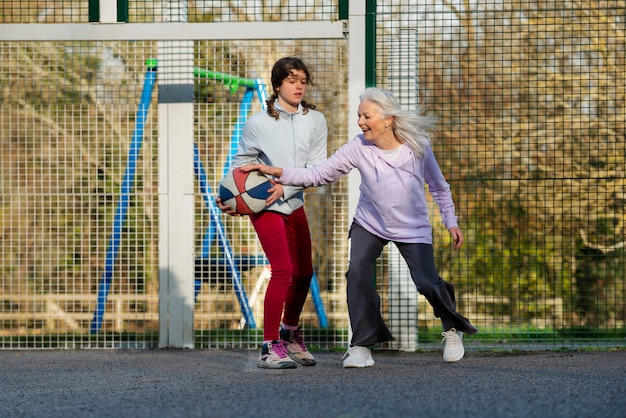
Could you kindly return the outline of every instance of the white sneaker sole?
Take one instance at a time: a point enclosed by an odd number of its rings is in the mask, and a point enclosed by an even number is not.
[[[373,359],[362,363],[354,362],[344,361],[343,366],[343,368],[362,368],[374,366],[375,362]]]
[[[297,364],[294,362],[284,362],[277,364],[270,364],[261,360],[257,363],[257,368],[272,369],[293,369],[297,368]]]
[[[289,353],[289,357],[296,362],[302,365],[303,366],[314,366],[318,363],[315,359],[311,358],[298,358],[296,355]]]

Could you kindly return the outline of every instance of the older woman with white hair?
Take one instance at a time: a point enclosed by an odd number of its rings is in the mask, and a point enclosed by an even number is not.
[[[443,357],[446,362],[456,362],[464,356],[463,333],[472,334],[478,331],[468,320],[457,312],[453,285],[440,278],[435,266],[432,243],[433,239],[425,192],[425,184],[437,204],[444,224],[451,234],[454,249],[458,250],[463,245],[463,234],[459,227],[450,188],[442,173],[431,148],[431,135],[436,121],[417,112],[403,110],[391,92],[376,88],[368,88],[361,93],[358,111],[358,123],[362,132],[338,150],[322,164],[311,168],[283,168],[257,164],[243,167],[248,171],[255,170],[274,176],[276,182],[285,185],[318,186],[334,182],[356,168],[361,175],[360,196],[349,233],[351,243],[349,268],[347,274],[347,302],[353,335],[350,346],[344,358],[343,367],[368,367],[374,365],[370,347],[394,339],[382,318],[380,311],[380,298],[372,281],[375,276],[375,262],[388,242],[393,242],[405,260],[417,289],[431,304],[437,317],[441,319],[445,344]],[[268,205],[273,203],[274,195],[269,195]]]

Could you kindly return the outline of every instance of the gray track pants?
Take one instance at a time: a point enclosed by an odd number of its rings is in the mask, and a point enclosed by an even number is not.
[[[350,320],[353,333],[351,346],[368,346],[393,340],[393,337],[383,321],[380,310],[380,298],[375,287],[375,262],[389,241],[372,234],[356,223],[353,223],[350,229],[349,236],[351,240],[350,261],[349,268],[346,274],[347,282],[347,300]],[[418,292],[424,296],[434,309],[435,316],[441,319],[444,331],[452,328],[470,334],[477,332],[476,328],[464,317],[456,312],[456,304],[453,286],[440,278],[435,266],[432,245],[426,244],[394,242],[407,264]]]

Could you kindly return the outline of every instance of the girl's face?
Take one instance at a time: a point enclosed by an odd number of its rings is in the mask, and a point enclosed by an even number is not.
[[[278,96],[278,103],[286,110],[292,112],[296,110],[303,99],[308,85],[308,80],[303,70],[292,69],[288,77],[283,80],[281,85],[275,89]]]
[[[391,122],[391,118],[384,118],[378,106],[369,100],[363,100],[360,104],[358,110],[358,125],[362,130],[364,135],[364,139],[375,144],[380,140],[384,133],[389,130],[389,125]]]

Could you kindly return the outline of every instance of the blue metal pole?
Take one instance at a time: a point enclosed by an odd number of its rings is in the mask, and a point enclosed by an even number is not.
[[[314,272],[311,282],[310,287],[315,309],[318,317],[320,328],[328,328],[328,321],[320,294],[319,284],[318,284],[316,275]]]
[[[207,179],[206,173],[200,160],[199,153],[196,145],[194,143],[194,169],[198,179],[204,201],[208,208],[210,213],[210,220],[211,228],[215,228],[222,249],[226,257],[227,265],[231,274],[235,291],[248,328],[256,328],[256,324],[241,279],[239,270],[237,266],[231,250],[230,244],[222,227],[219,217],[221,213],[213,199],[212,192]]]
[[[156,78],[156,67],[149,67],[146,73],[142,92],[136,117],[135,126],[130,146],[127,164],[120,191],[120,196],[115,214],[113,230],[111,234],[106,256],[105,267],[100,280],[96,310],[91,325],[91,333],[98,333],[101,327],[114,268],[120,243],[122,231],[126,216],[130,196],[134,183],[137,159],[141,150],[145,121],[150,105],[152,92]]]
[[[239,108],[239,113],[237,121],[231,137],[229,152],[226,159],[223,169],[222,177],[226,175],[230,169],[232,160],[238,149],[238,142],[249,113],[254,94],[254,90],[247,88]],[[206,229],[203,239],[201,254],[202,258],[208,258],[210,255],[210,249],[212,245],[214,237],[214,225],[212,221]],[[202,165],[198,156],[198,162],[201,167]]]
[[[265,86],[262,80],[263,79],[257,79],[253,82],[255,82],[255,88],[257,92],[259,99],[261,102],[263,110],[266,110],[267,106],[266,102],[267,100],[267,94],[265,88]]]
[[[230,169],[233,157],[235,156],[238,149],[239,139],[242,135],[243,128],[247,120],[254,94],[254,90],[250,89],[246,89],[239,108],[239,113],[237,121],[231,137],[229,152],[223,168],[222,176],[226,175]]]

